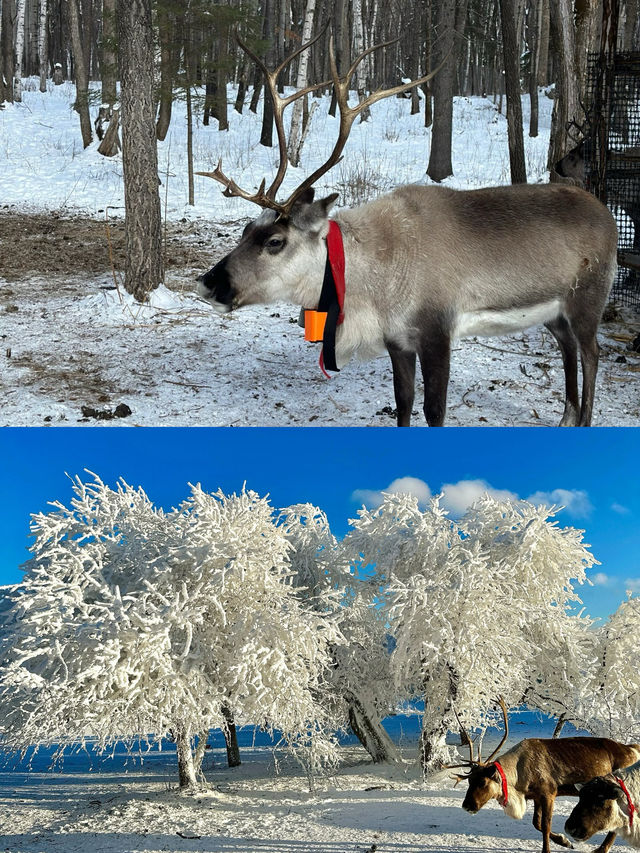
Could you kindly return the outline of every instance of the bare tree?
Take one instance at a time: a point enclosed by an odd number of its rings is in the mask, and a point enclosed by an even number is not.
[[[122,113],[123,163],[125,191],[125,227],[126,245],[125,288],[139,301],[144,301],[151,290],[157,287],[163,279],[160,199],[158,189],[158,175],[154,101],[154,51],[151,0],[118,0],[118,26]]]
[[[69,0],[70,27],[76,86],[76,99],[74,107],[79,115],[83,145],[85,149],[92,141],[92,131],[89,110],[89,84],[79,14],[78,0]]]
[[[24,46],[25,28],[25,0],[17,0],[16,8],[15,27],[15,56],[14,79],[13,85],[14,93],[14,99],[18,102],[22,101],[22,66]]]
[[[520,54],[516,26],[517,10],[515,0],[500,0],[500,6],[503,41],[503,50],[507,104],[508,139],[511,179],[512,183],[526,183],[526,172],[524,148],[522,112],[520,85]]]
[[[2,24],[0,41],[2,60],[2,64],[0,68],[0,77],[4,77],[6,84],[3,100],[14,102],[13,89],[14,69],[13,52],[15,0],[3,0],[2,5],[2,16],[1,20]]]
[[[436,62],[440,63],[448,55],[447,61],[431,83],[433,91],[433,123],[430,154],[427,175],[433,180],[438,182],[453,174],[451,151],[452,144],[453,100],[456,71],[456,61],[453,48],[454,44],[456,12],[456,0],[440,0],[437,18],[437,39],[433,47]]]
[[[112,107],[117,100],[116,78],[117,74],[117,51],[116,0],[102,0],[102,47],[101,66],[102,102]]]
[[[46,92],[46,86],[48,59],[48,44],[47,33],[48,11],[48,0],[40,0],[40,10],[38,36],[38,53],[39,65],[40,87],[40,92]]]
[[[302,125],[303,113],[303,99],[298,99],[293,106],[287,153],[291,165],[295,167],[299,166],[302,141],[303,129]],[[302,35],[302,43],[306,43],[310,40],[313,27],[316,0],[307,0]],[[309,58],[309,51],[305,51],[300,55],[296,84],[296,89],[302,89],[307,85]]]
[[[554,102],[549,154],[549,165],[551,166],[562,158],[573,142],[569,143],[566,128],[570,121],[579,115],[579,93],[575,46],[575,29],[573,19],[573,9],[571,0],[550,0],[551,31],[554,51],[554,64],[556,71],[556,86],[557,96]],[[555,172],[551,169],[551,180]]]

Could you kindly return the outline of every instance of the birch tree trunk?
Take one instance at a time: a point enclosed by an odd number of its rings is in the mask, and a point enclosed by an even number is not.
[[[76,99],[74,107],[79,115],[83,145],[85,149],[92,141],[92,130],[89,112],[88,83],[79,16],[78,0],[69,0],[69,9],[71,36],[76,88]]]
[[[352,0],[353,30],[353,59],[364,51],[364,41],[361,0]],[[366,96],[366,77],[364,69],[364,62],[360,62],[355,72],[356,89],[359,102],[362,102]],[[370,116],[370,110],[368,107],[362,111],[360,118],[361,122],[367,121]]]
[[[25,12],[25,0],[17,0],[15,26],[15,61],[13,91],[14,91],[14,99],[17,103],[22,101],[22,68],[24,48],[25,28],[24,22]]]
[[[40,83],[39,87],[41,92],[46,92],[46,86],[48,58],[47,52],[48,48],[47,28],[48,16],[48,5],[47,0],[40,0],[40,8],[38,38],[38,49],[39,71]]]
[[[126,240],[125,289],[141,302],[163,281],[161,210],[158,188],[157,150],[154,120],[154,49],[152,23],[151,0],[117,0],[121,93],[121,109],[125,203],[125,236]]]
[[[291,166],[298,167],[300,162],[302,132],[303,100],[298,99],[293,106],[287,154]],[[302,35],[302,44],[310,40],[313,28],[316,0],[307,0]],[[309,54],[307,49],[300,55],[296,83],[296,89],[302,89],[307,85]]]

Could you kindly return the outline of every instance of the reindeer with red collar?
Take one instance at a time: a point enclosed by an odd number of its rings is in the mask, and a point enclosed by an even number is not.
[[[623,770],[603,777],[598,776],[579,789],[579,800],[565,824],[565,831],[576,840],[585,841],[597,832],[607,831],[607,837],[597,849],[596,853],[608,853],[616,834],[620,834],[632,847],[640,848],[640,818],[638,811],[640,804],[640,761]]]
[[[199,293],[221,315],[247,305],[285,301],[328,315],[323,340],[323,364],[336,371],[354,356],[365,360],[388,352],[391,359],[398,426],[409,426],[414,402],[416,365],[419,359],[424,381],[424,415],[430,427],[444,424],[452,342],[459,337],[504,334],[544,323],[560,346],[565,376],[565,403],[561,426],[590,425],[598,364],[597,330],[616,270],[617,236],[615,223],[606,206],[580,188],[555,184],[502,186],[458,192],[443,186],[404,185],[388,195],[328,218],[338,193],[315,200],[313,184],[340,160],[354,119],[373,103],[428,81],[439,69],[403,85],[373,92],[351,107],[348,102],[350,83],[360,62],[375,46],[359,55],[343,77],[339,74],[330,42],[330,69],[340,115],[337,141],[327,160],[283,200],[276,199],[288,165],[283,112],[292,101],[327,83],[315,84],[282,97],[276,81],[288,62],[320,38],[320,34],[271,71],[242,41],[240,45],[262,70],[273,108],[281,162],[269,189],[264,179],[256,192],[245,191],[219,167],[204,174],[223,184],[227,196],[241,197],[265,209],[262,214],[247,226],[237,246],[199,279]],[[582,367],[582,395],[578,388],[578,361]]]
[[[499,753],[508,736],[508,716],[504,701],[500,699],[505,725],[504,735],[499,745],[484,762],[479,755],[474,759],[472,742],[464,727],[460,725],[463,741],[470,747],[470,760],[464,764],[451,766],[469,766],[469,773],[457,776],[458,781],[466,779],[469,785],[462,807],[473,815],[492,799],[496,799],[510,818],[521,819],[526,811],[526,801],[530,800],[534,803],[533,826],[543,834],[543,853],[550,853],[550,840],[566,848],[573,847],[563,834],[552,832],[551,823],[555,799],[559,795],[578,795],[578,785],[628,766],[640,758],[640,745],[624,745],[610,739],[591,737],[576,737],[543,739],[537,738],[525,739],[503,754]],[[609,849],[616,835],[612,831],[605,840],[608,845],[599,849],[604,853]]]

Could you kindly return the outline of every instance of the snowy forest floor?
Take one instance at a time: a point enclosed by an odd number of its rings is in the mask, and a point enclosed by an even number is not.
[[[195,295],[195,278],[227,253],[256,209],[241,200],[225,198],[216,183],[203,177],[196,180],[195,206],[187,205],[186,112],[184,103],[177,100],[168,137],[159,147],[160,192],[166,224],[166,284],[153,294],[150,306],[141,307],[127,298],[120,283],[123,257],[123,188],[121,156],[106,158],[97,153],[97,140],[83,151],[73,105],[76,89],[68,82],[39,93],[37,79],[24,80],[23,102],[0,110],[0,388],[3,400],[0,426],[62,425],[343,426],[392,426],[394,405],[390,361],[384,357],[368,363],[352,362],[328,381],[317,368],[318,344],[305,344],[294,305],[256,306],[221,317]],[[562,415],[563,383],[561,359],[553,338],[542,328],[519,335],[458,341],[454,346],[447,418],[448,425],[557,425]],[[318,183],[319,194],[339,190],[343,206],[352,206],[408,182],[423,181],[431,136],[420,115],[411,116],[408,99],[388,99],[373,106],[371,121],[354,125],[344,160]],[[506,121],[490,98],[455,99],[452,188],[468,188],[509,182]],[[593,422],[601,426],[631,426],[640,423],[640,355],[625,348],[640,330],[640,314],[627,309],[602,326],[600,337],[602,351]],[[261,117],[245,110],[241,117],[234,113],[227,133],[202,125],[198,117],[193,129],[196,169],[212,169],[222,156],[227,171],[252,187],[274,172],[278,151],[259,145]],[[285,195],[329,155],[337,133],[325,101],[315,112],[300,169],[289,169],[281,189]],[[525,139],[529,182],[548,181],[546,165],[552,99],[540,92],[540,136]],[[413,423],[423,426],[421,386],[418,381]],[[529,110],[528,98],[522,97],[525,121]],[[99,86],[93,84],[93,99],[99,99]]]
[[[132,851],[157,851],[221,853],[477,853],[540,853],[541,835],[531,826],[531,808],[520,822],[508,819],[494,801],[473,817],[461,809],[465,785],[454,789],[449,770],[439,779],[423,784],[415,763],[394,767],[370,764],[361,748],[347,747],[347,761],[335,775],[318,783],[318,789],[310,794],[306,776],[298,766],[283,761],[276,776],[271,750],[257,748],[243,751],[243,766],[227,770],[221,749],[208,754],[205,765],[211,791],[194,797],[176,793],[174,767],[165,753],[133,771],[105,765],[92,773],[76,761],[55,773],[0,770],[0,835],[5,853],[128,853]],[[554,828],[560,832],[575,800],[561,797],[556,803]],[[577,850],[592,850],[598,842],[595,837],[588,844],[576,844]]]
[[[118,272],[115,279],[110,265],[122,270],[124,234],[122,220],[101,221],[80,216],[17,212],[14,207],[0,211],[0,313],[2,317],[0,387],[4,396],[1,424],[11,426],[101,424],[234,426],[239,425],[394,425],[391,367],[386,358],[367,363],[352,362],[329,382],[317,367],[317,346],[304,343],[294,306],[258,306],[221,318],[193,294],[194,278],[231,247],[241,228],[240,223],[172,222],[167,223],[167,283],[153,295],[152,307],[138,307],[125,295]],[[508,337],[459,341],[454,346],[447,422],[452,425],[555,425],[561,420],[563,387],[561,361],[554,340],[541,328]],[[628,352],[625,345],[640,331],[640,314],[616,315],[602,326],[600,341],[602,351],[594,423],[598,425],[637,425],[640,420],[638,392],[640,354]],[[133,412],[127,418],[110,417],[119,404],[126,404]],[[423,424],[418,386],[414,422]]]

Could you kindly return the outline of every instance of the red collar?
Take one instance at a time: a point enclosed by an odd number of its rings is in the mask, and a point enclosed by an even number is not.
[[[633,822],[634,814],[637,810],[632,800],[629,792],[625,784],[624,780],[620,777],[615,777],[617,782],[621,788],[625,795],[627,799],[629,811],[629,824],[631,828],[633,826]]]
[[[506,807],[508,803],[508,789],[506,775],[500,763],[496,761],[494,765],[498,771],[502,781],[502,799],[501,806]]]
[[[337,323],[339,326],[344,320],[345,273],[345,259],[343,241],[341,231],[338,223],[334,220],[329,220],[329,230],[327,236],[327,245],[328,257],[335,283],[337,296],[340,308],[340,312]]]

